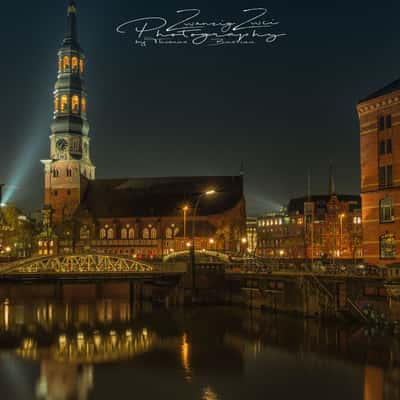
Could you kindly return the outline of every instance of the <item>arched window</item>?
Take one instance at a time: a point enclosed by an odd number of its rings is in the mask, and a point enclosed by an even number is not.
[[[53,177],[59,177],[59,170],[57,169],[53,169]]]
[[[71,67],[73,72],[78,72],[78,58],[74,56],[75,57],[72,57],[71,63]]]
[[[84,70],[84,61],[81,59],[79,63],[80,73],[83,74]]]
[[[385,234],[381,236],[380,237],[380,257],[383,258],[395,258],[396,253],[395,244],[395,238],[393,234]]]
[[[174,237],[176,237],[177,236],[179,232],[179,228],[176,227],[174,230]]]
[[[106,237],[106,231],[103,227],[101,230],[100,228],[100,239],[105,239]]]
[[[73,95],[75,96],[72,96],[71,106],[73,114],[74,113],[79,113],[79,97],[77,95]]]
[[[68,177],[72,177],[72,170],[69,166],[66,171],[67,178]]]
[[[125,228],[124,227],[121,231],[121,239],[127,239],[127,229]]]
[[[128,235],[129,239],[133,240],[134,238],[134,229],[132,228],[130,228],[128,232]]]
[[[59,99],[60,98],[56,97],[54,99],[54,108],[55,112],[58,112],[59,110]]]
[[[62,95],[61,98],[60,108],[61,112],[67,112],[68,110],[68,96],[66,95]]]
[[[68,71],[70,67],[70,60],[68,56],[64,56],[63,61],[63,69],[64,71]]]
[[[110,239],[114,239],[114,232],[112,228],[109,228],[107,231],[107,239],[112,240]]]
[[[83,113],[86,113],[87,108],[86,99],[86,98],[82,96],[81,103],[81,108]]]
[[[143,239],[149,239],[150,235],[150,232],[148,228],[144,228],[143,231]]]
[[[165,237],[166,235],[166,239],[172,239],[173,235],[173,232],[171,228],[169,226],[166,230]]]
[[[151,239],[156,239],[157,237],[157,230],[154,228],[152,228],[151,231]]]

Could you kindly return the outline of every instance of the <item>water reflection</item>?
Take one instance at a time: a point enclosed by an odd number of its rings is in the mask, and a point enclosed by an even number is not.
[[[14,285],[5,288],[0,285],[0,398],[39,399],[114,399],[132,397],[209,400],[264,399],[321,399],[400,400],[400,351],[399,340],[382,332],[374,332],[359,327],[324,324],[311,320],[307,321],[231,308],[170,309],[152,309],[152,305],[136,303],[127,285],[77,285],[65,287],[38,286],[30,287]],[[26,387],[25,393],[21,393],[21,381]]]

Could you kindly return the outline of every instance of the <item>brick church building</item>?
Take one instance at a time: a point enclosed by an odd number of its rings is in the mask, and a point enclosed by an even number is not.
[[[245,204],[243,189],[243,176],[215,176],[158,178],[96,179],[96,169],[90,157],[91,145],[87,115],[87,95],[84,83],[86,58],[77,38],[76,13],[76,4],[71,0],[67,14],[67,29],[58,56],[58,73],[54,91],[54,116],[51,124],[50,147],[50,158],[43,161],[45,182],[45,203],[44,212],[47,229],[39,241],[38,254],[93,252],[127,255],[140,258],[159,258],[168,254],[188,249],[194,219],[195,223],[195,248],[237,253],[242,251],[246,227]],[[207,191],[211,196],[204,196]]]
[[[357,109],[360,122],[361,179],[362,212],[364,243],[364,255],[365,261],[381,265],[385,265],[400,261],[400,79],[367,96],[359,102]]]

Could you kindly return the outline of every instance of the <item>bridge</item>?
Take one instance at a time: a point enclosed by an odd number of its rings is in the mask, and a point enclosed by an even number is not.
[[[64,276],[80,276],[87,275],[95,277],[98,276],[127,276],[154,277],[162,275],[181,274],[186,270],[182,268],[173,268],[168,264],[156,264],[146,263],[129,257],[97,254],[73,254],[69,255],[64,255],[42,256],[29,258],[5,264],[0,267],[0,278],[15,277],[30,277],[47,276],[51,277]]]
[[[226,254],[221,252],[203,249],[204,250],[197,250],[195,251],[195,255],[201,257],[206,256],[214,258],[219,260],[223,262],[229,262],[230,260],[229,255]],[[189,250],[184,250],[182,251],[175,251],[163,257],[163,262],[167,262],[170,260],[176,259],[182,257],[187,257],[191,254]]]

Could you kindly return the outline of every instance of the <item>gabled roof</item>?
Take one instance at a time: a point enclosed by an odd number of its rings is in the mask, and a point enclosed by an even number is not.
[[[218,192],[210,197],[204,197],[199,204],[198,215],[209,215],[218,214],[233,208],[243,199],[243,176],[204,176],[202,177],[143,178],[111,179],[100,179],[88,182],[88,186],[83,199],[77,211],[76,216],[88,215],[94,218],[114,218],[183,216],[182,206],[187,205],[193,207],[199,195],[212,188]]]
[[[400,79],[397,79],[384,87],[376,91],[359,101],[359,104],[378,97],[397,91],[400,91]]]

